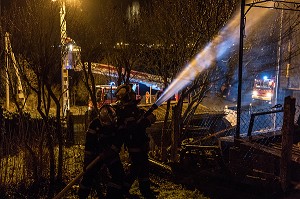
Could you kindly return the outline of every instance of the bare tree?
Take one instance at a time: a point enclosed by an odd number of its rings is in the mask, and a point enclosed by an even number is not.
[[[236,5],[236,1],[220,1],[216,0],[206,1],[175,1],[165,0],[163,1],[154,1],[152,8],[145,18],[145,29],[148,40],[147,44],[152,47],[149,53],[151,67],[156,73],[164,78],[166,88],[169,83],[169,79],[174,79],[184,66],[188,64],[188,61],[198,53],[213,37],[228,20],[235,10]],[[177,105],[174,107],[173,124],[176,137],[177,142],[180,140],[179,135],[183,126],[183,122],[188,122],[187,118],[191,118],[189,114],[193,114],[195,109],[203,99],[205,92],[209,89],[209,85],[212,80],[211,78],[212,72],[207,72],[206,76],[200,75],[193,84],[182,90]],[[190,95],[193,95],[191,103],[186,112],[182,114],[182,110],[183,100]],[[170,106],[168,101],[164,129],[166,129]],[[162,148],[163,160],[165,156],[165,148]],[[177,147],[179,143],[174,143],[175,147]],[[162,137],[166,137],[163,133]]]
[[[108,64],[115,66],[118,74],[118,80],[117,84],[119,85],[122,83],[130,83],[131,79],[130,78],[131,70],[135,70],[141,66],[142,58],[142,52],[144,47],[142,45],[139,21],[139,19],[133,20],[126,14],[125,10],[122,6],[118,6],[113,3],[108,3],[101,8],[107,12],[103,12],[103,20],[100,24],[101,28],[102,28],[103,38],[102,42],[106,49],[105,60]]]
[[[76,16],[72,16],[72,20],[70,20],[68,28],[68,33],[76,42],[80,46],[81,50],[80,60],[81,62],[81,73],[83,77],[82,80],[87,90],[93,104],[94,110],[97,115],[98,110],[96,98],[95,77],[93,73],[92,63],[98,63],[102,61],[104,57],[105,53],[102,42],[103,38],[102,28],[101,25],[93,25],[91,18],[87,10],[83,10],[83,11],[79,13],[78,12]]]
[[[61,94],[60,88],[61,78],[61,74],[60,41],[59,9],[59,5],[49,1],[42,2],[34,0],[25,0],[21,5],[13,4],[11,8],[5,15],[5,31],[10,32],[13,37],[18,39],[12,39],[12,45],[15,53],[18,57],[18,66],[22,79],[36,96],[37,102],[37,110],[45,122],[47,131],[46,134],[46,147],[48,148],[50,161],[50,187],[49,196],[53,196],[55,180],[62,181],[63,155],[63,136],[61,126],[61,120],[60,116],[61,110],[60,100]],[[55,104],[56,130],[54,135],[51,130],[49,121],[50,117],[50,109],[53,103]],[[55,138],[57,138],[59,150],[57,173],[56,172],[56,162],[54,152]],[[41,159],[44,154],[39,154]],[[37,165],[33,166],[43,169]],[[40,140],[41,144],[45,141]]]

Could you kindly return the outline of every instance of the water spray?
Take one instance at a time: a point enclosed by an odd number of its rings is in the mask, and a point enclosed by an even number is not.
[[[220,59],[232,48],[237,48],[237,44],[239,40],[239,24],[240,14],[237,12],[229,22],[220,30],[219,34],[214,37],[188,64],[185,67],[171,83],[151,108],[152,111],[170,98],[185,87],[192,83],[197,76],[199,74],[210,67],[215,61]],[[255,12],[256,17],[250,18],[247,25],[248,28],[258,23],[259,20],[264,19],[264,16],[266,16],[267,12],[263,12]],[[252,33],[249,29],[247,33]]]
[[[171,98],[174,95],[185,87],[192,83],[198,74],[209,68],[215,61],[220,59],[227,53],[230,48],[237,48],[237,44],[239,40],[240,13],[237,12],[229,22],[220,31],[218,35],[217,35],[193,58],[185,67],[171,83],[167,88],[157,100],[144,115],[142,118],[146,118],[148,116],[164,102]],[[247,27],[249,28],[258,23],[269,12],[263,12],[255,12],[256,17],[249,18]],[[249,30],[246,31],[250,34],[252,32]]]

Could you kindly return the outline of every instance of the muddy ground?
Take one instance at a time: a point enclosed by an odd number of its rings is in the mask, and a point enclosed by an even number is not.
[[[285,194],[280,191],[280,188],[275,186],[269,186],[257,184],[257,185],[242,183],[233,178],[230,174],[219,171],[206,170],[198,171],[190,170],[190,172],[183,172],[174,174],[158,172],[156,168],[152,170],[151,181],[152,179],[152,188],[159,193],[156,197],[161,199],[166,198],[184,199],[185,198],[192,198],[229,199],[295,199],[300,198],[300,191],[296,189],[292,188]],[[139,193],[137,189],[137,183],[132,189],[139,197]]]

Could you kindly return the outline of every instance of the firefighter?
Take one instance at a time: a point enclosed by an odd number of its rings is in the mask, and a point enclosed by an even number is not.
[[[124,142],[117,136],[117,127],[116,129],[117,119],[115,109],[110,105],[103,105],[99,111],[99,116],[93,120],[90,124],[88,129],[86,133],[85,154],[84,159],[84,169],[100,154],[102,155],[102,159],[93,167],[85,173],[80,183],[79,188],[78,195],[80,199],[85,199],[89,196],[91,189],[96,182],[99,178],[98,172],[105,166],[108,170],[111,177],[110,181],[107,183],[106,198],[111,199],[119,199],[123,198],[123,181],[125,176],[123,166],[120,160],[119,154],[120,148]],[[98,193],[98,197],[101,198],[104,194]]]
[[[154,114],[150,114],[146,119],[140,120],[145,112],[145,111],[137,106],[140,100],[136,100],[136,93],[132,90],[132,86],[128,84],[123,84],[118,87],[116,91],[116,107],[118,118],[118,126],[120,135],[123,135],[125,148],[126,148],[129,154],[131,164],[130,165],[129,170],[125,177],[124,186],[124,190],[125,194],[129,194],[129,191],[134,181],[137,179],[139,183],[139,188],[142,195],[147,198],[151,198],[154,196],[154,192],[150,190],[149,169],[149,162],[148,158],[149,144],[149,139],[146,132],[146,128],[155,122],[156,118]]]

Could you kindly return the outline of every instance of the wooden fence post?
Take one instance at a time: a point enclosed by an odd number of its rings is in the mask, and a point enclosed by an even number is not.
[[[177,160],[178,147],[179,143],[179,138],[180,130],[178,116],[178,107],[176,104],[172,109],[173,124],[172,125],[172,135],[171,152],[171,160],[172,162],[176,162]]]
[[[283,126],[282,127],[282,147],[280,165],[280,178],[281,188],[285,193],[290,185],[291,177],[291,162],[292,152],[293,140],[294,128],[295,106],[295,98],[288,96],[289,97],[285,97],[284,104]]]
[[[66,145],[69,146],[73,145],[75,143],[74,132],[75,134],[74,129],[74,120],[72,112],[68,111],[67,110],[67,115],[66,120],[67,124],[66,135]]]
[[[1,103],[0,105],[0,135],[4,134],[5,133],[1,131],[3,130],[4,132],[4,122],[3,109]]]

